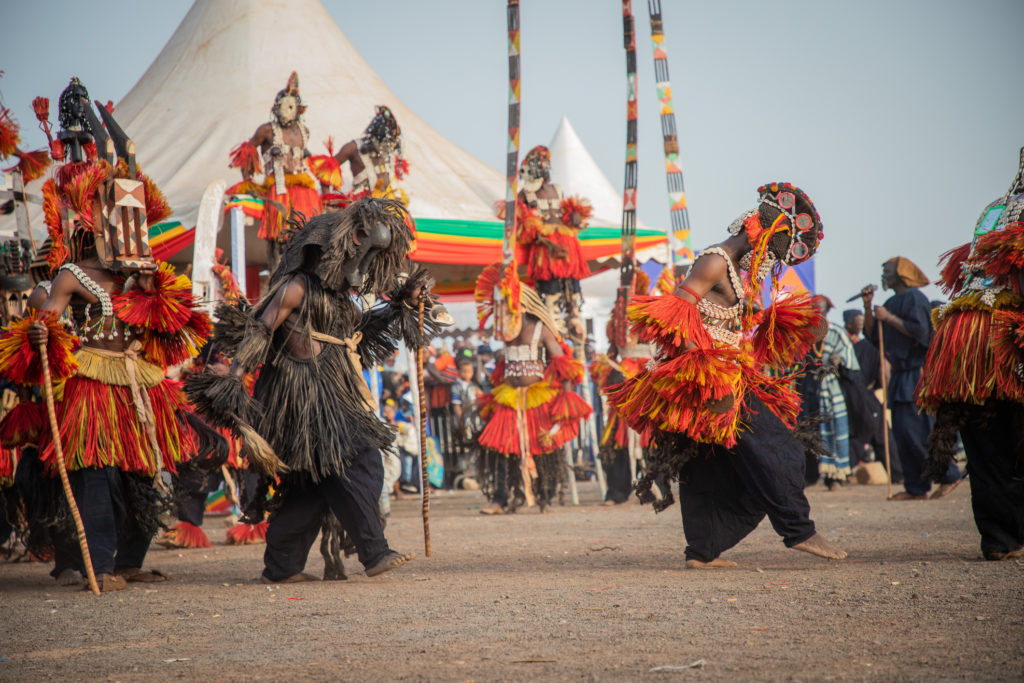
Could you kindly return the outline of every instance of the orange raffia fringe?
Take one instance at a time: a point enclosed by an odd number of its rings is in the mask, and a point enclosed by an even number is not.
[[[99,186],[110,177],[110,165],[103,161],[74,164],[75,168],[69,169],[70,163],[60,168],[60,174],[65,176],[65,180],[58,179],[62,197],[68,207],[74,210],[79,216],[86,227],[93,228],[93,203]]]
[[[266,534],[268,524],[265,520],[255,524],[239,523],[230,528],[227,532],[227,536],[226,540],[229,545],[237,545],[256,544],[265,542]]]
[[[52,178],[45,181],[42,187],[44,221],[47,227],[50,249],[46,256],[47,263],[52,271],[67,261],[70,257],[70,253],[64,239],[61,212],[61,203],[58,196],[55,182]]]
[[[509,319],[521,319],[522,313],[521,302],[521,284],[514,260],[506,269],[501,263],[492,264],[486,267],[478,278],[475,289],[475,301],[481,330],[490,316],[496,313],[495,309],[500,306],[509,312]],[[501,301],[495,301],[495,294],[496,289]]]
[[[813,303],[813,296],[806,294],[788,296],[775,299],[769,308],[755,316],[755,320],[759,323],[753,334],[754,357],[758,363],[771,365],[781,369],[787,368],[805,355],[816,341],[816,332],[822,321],[822,316]]]
[[[571,350],[564,341],[561,344],[563,355],[552,357],[549,362],[544,374],[545,378],[550,382],[569,382],[573,384],[577,384],[583,381],[584,366],[579,360],[573,357]]]
[[[19,158],[18,163],[3,170],[10,172],[16,169],[20,171],[22,175],[24,184],[30,182],[43,176],[50,164],[49,154],[48,150],[40,150],[29,152],[24,152],[17,150],[14,154]]]
[[[1024,363],[1024,310],[1019,309],[1005,309],[994,312],[992,324],[993,330],[992,347],[997,367],[1003,369],[1008,373],[1015,373]],[[1021,381],[1018,375],[1018,388]],[[1023,396],[1016,400],[1024,400]]]
[[[251,176],[262,172],[259,149],[249,141],[244,141],[230,151],[231,159],[228,167],[235,167],[240,168],[245,175]]]
[[[307,160],[307,166],[316,178],[321,182],[322,186],[339,189],[342,187],[342,174],[339,162],[332,155],[316,155],[310,156]]]
[[[679,352],[689,341],[702,348],[712,348],[713,341],[703,324],[698,310],[694,304],[674,294],[660,296],[636,296],[628,310],[633,332],[641,342],[657,344],[667,351]]]
[[[175,275],[174,267],[162,261],[155,276],[155,286],[151,292],[134,287],[113,297],[114,308],[119,319],[129,325],[160,333],[176,333],[186,326],[192,318],[194,301],[190,279],[184,275]]]
[[[59,430],[68,470],[108,466],[149,476],[157,474],[156,457],[143,426],[139,421],[131,386],[122,384],[108,384],[96,379],[76,375],[65,382],[63,399],[57,406]],[[196,451],[190,431],[182,426],[176,414],[187,407],[178,383],[171,380],[164,380],[147,388],[142,384],[152,406],[157,441],[163,457],[162,468],[175,474],[177,464]],[[53,442],[45,429],[41,436],[41,460],[50,468],[56,468]],[[105,374],[104,366],[124,365],[122,359],[101,359],[98,374]],[[163,375],[161,370],[139,361],[140,373]]]
[[[12,117],[9,109],[0,107],[0,158],[7,158],[15,153],[20,142],[19,127]]]
[[[149,330],[142,334],[143,353],[147,360],[162,367],[168,367],[181,364],[197,356],[212,334],[213,328],[212,322],[207,314],[198,310],[193,310],[188,322],[176,333],[162,333]]]
[[[527,386],[524,409],[529,445],[530,455],[540,455],[551,452],[577,437],[580,430],[580,418],[573,418],[563,421],[557,420],[554,411],[563,392],[544,381]],[[479,438],[480,445],[506,455],[522,455],[521,450],[517,405],[520,395],[516,389],[506,384],[498,384],[491,393],[481,397],[481,413],[488,421]],[[569,399],[562,402],[559,408],[564,415],[581,408]]]
[[[947,295],[954,296],[959,293],[965,283],[965,276],[962,269],[962,264],[970,257],[971,243],[969,242],[943,253],[940,257],[939,262],[941,267],[939,284],[941,288]]]
[[[609,402],[624,419],[637,431],[648,434],[655,430],[681,432],[698,441],[723,444],[728,447],[735,444],[743,393],[743,369],[740,362],[740,351],[726,347],[716,349],[692,348],[609,389],[607,393]],[[720,399],[730,394],[736,399],[731,410],[725,413],[713,413],[704,406],[706,402]]]
[[[38,437],[45,425],[45,417],[41,404],[29,401],[22,401],[7,413],[0,422],[0,445],[4,448],[15,448],[36,443]]]
[[[560,205],[561,215],[562,222],[566,225],[581,228],[586,227],[594,209],[589,201],[578,196],[574,195],[563,199]]]
[[[1012,373],[1016,363],[1008,353],[1012,348],[1012,333],[1008,345],[1005,324],[996,324],[996,313],[978,309],[962,309],[945,314],[938,323],[926,360],[926,368],[916,388],[919,405],[933,412],[943,403],[959,402],[981,404],[991,398],[1024,401],[1024,384]],[[1006,311],[1009,315],[999,321],[1011,320],[1014,313],[1024,319],[1019,312]],[[1021,347],[1016,351],[1021,356]]]
[[[1006,276],[1024,269],[1024,222],[1018,221],[1010,224],[1001,230],[994,230],[984,235],[979,239],[975,248],[976,260],[984,261],[986,275]]]
[[[42,322],[48,329],[47,350],[52,380],[56,382],[73,375],[78,365],[75,353],[80,346],[80,340],[68,330],[58,316],[51,312],[41,311],[32,311],[23,318],[12,322],[3,328],[3,332],[0,336],[0,375],[12,382],[26,386],[39,386],[43,380],[42,367],[38,350],[29,342],[28,329],[33,322]]]
[[[179,548],[210,548],[211,544],[205,532],[199,527],[188,522],[179,522],[179,523],[167,530],[162,539]]]

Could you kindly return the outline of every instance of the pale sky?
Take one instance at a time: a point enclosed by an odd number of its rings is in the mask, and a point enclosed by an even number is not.
[[[1024,143],[1024,88],[1020,87],[1024,53],[1024,0],[865,0],[855,3],[809,0],[784,2],[663,0],[667,47],[695,249],[720,240],[729,221],[752,204],[758,184],[785,179],[805,189],[817,205],[827,233],[817,260],[817,289],[838,303],[869,282],[878,282],[881,262],[894,255],[909,256],[934,280],[940,253],[966,241],[983,206],[1006,191],[1016,169],[1017,151]],[[504,165],[507,85],[504,1],[500,0],[366,1],[323,0],[329,13],[394,94],[446,137],[500,171]],[[81,78],[95,99],[119,101],[141,76],[188,11],[189,1],[138,2],[127,0],[8,2],[0,31],[0,96],[22,124],[26,147],[43,146],[29,102],[37,94],[55,99],[73,74]],[[625,68],[620,1],[614,0],[522,0],[523,101],[522,148],[547,143],[565,114],[614,186],[622,187],[625,133]],[[669,225],[646,2],[634,0],[637,17],[640,136],[639,218],[651,226]],[[267,83],[268,97],[280,84]]]

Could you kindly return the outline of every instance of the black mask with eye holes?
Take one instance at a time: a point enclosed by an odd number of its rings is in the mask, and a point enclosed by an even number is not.
[[[60,95],[58,103],[58,118],[61,128],[57,136],[65,145],[73,162],[83,161],[85,157],[82,147],[93,139],[88,117],[89,95],[84,85],[76,77],[71,79],[69,84]]]
[[[371,265],[380,252],[386,251],[391,244],[392,238],[391,230],[381,222],[376,222],[366,232],[359,235],[355,253],[350,256],[342,267],[341,272],[349,288],[363,290],[367,274],[371,269]]]

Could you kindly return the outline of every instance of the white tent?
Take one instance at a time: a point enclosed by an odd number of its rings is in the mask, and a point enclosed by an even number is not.
[[[176,217],[188,227],[194,225],[200,197],[210,181],[220,178],[233,182],[240,178],[237,170],[228,168],[228,152],[269,118],[274,96],[285,85],[290,71],[298,73],[312,153],[325,153],[322,142],[332,135],[338,145],[361,134],[379,104],[390,106],[402,128],[404,150],[412,170],[402,184],[410,198],[410,211],[418,218],[494,220],[493,202],[504,196],[504,176],[440,135],[400,102],[376,75],[317,0],[197,0],[160,53],[129,93],[115,106],[115,117],[137,145],[139,163],[164,191]],[[41,211],[35,206],[32,219],[37,235],[42,231]],[[13,232],[13,216],[0,221],[0,232]],[[92,93],[96,99],[105,99],[102,93]]]
[[[594,209],[591,224],[603,226],[620,226],[622,218],[622,192],[616,189],[602,171],[577,134],[567,117],[563,116],[549,146],[551,154],[551,181],[560,185],[566,195],[578,195],[589,200]]]

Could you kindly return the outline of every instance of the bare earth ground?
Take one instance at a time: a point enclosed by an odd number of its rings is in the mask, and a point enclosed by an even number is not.
[[[784,548],[767,522],[725,557],[740,563],[734,570],[684,570],[678,505],[657,516],[635,503],[613,508],[599,507],[595,484],[581,484],[583,504],[542,516],[534,509],[511,516],[489,518],[479,515],[480,493],[436,494],[432,501],[432,558],[423,558],[418,499],[397,501],[387,531],[392,547],[418,552],[414,563],[376,578],[366,578],[354,558],[348,559],[349,581],[272,587],[252,583],[262,569],[262,545],[178,552],[153,547],[147,562],[172,574],[172,581],[99,596],[56,586],[41,564],[0,564],[0,659],[0,680],[55,679],[124,681],[173,679],[420,680],[1015,680],[1024,679],[1024,567],[1021,562],[981,562],[966,484],[940,501],[886,503],[884,487],[850,486],[832,494],[819,487],[808,492],[819,531],[851,553],[847,561],[829,562]],[[223,539],[223,518],[209,518],[205,527],[214,542]],[[316,544],[307,568],[318,575],[323,568]],[[697,669],[651,671],[657,667],[700,663]]]

